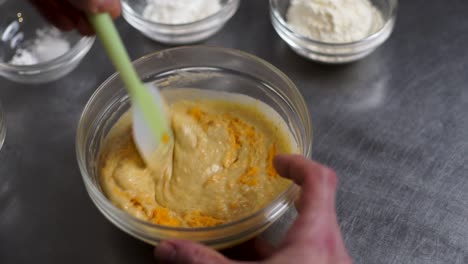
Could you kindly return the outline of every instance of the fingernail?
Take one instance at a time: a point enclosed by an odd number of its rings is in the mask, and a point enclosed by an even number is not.
[[[160,261],[169,262],[171,263],[172,262],[175,260],[175,256],[176,252],[174,246],[168,242],[162,242],[156,247],[155,252],[155,257],[159,259]]]
[[[109,12],[111,15],[113,19],[115,19],[120,16],[121,12],[121,5],[120,1],[116,1],[116,3],[115,1],[111,7],[110,6]]]

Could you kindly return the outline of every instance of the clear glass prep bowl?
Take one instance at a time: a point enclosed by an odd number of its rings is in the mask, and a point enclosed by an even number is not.
[[[77,31],[63,32],[60,35],[70,43],[70,50],[64,54],[52,60],[37,64],[31,65],[15,65],[8,63],[14,55],[17,49],[21,48],[23,44],[33,41],[36,37],[36,30],[52,27],[47,20],[43,18],[39,12],[27,1],[9,0],[0,0],[0,75],[15,82],[24,83],[42,83],[54,81],[66,75],[76,68],[84,57],[90,50],[95,40],[95,37],[83,37]]]
[[[312,127],[307,106],[298,89],[283,73],[268,63],[251,55],[236,50],[199,46],[170,49],[154,53],[137,60],[134,64],[141,78],[148,82],[153,81],[162,89],[195,88],[244,94],[265,102],[274,109],[283,117],[297,142],[299,151],[304,155],[311,157]],[[299,188],[294,185],[280,195],[265,208],[245,218],[219,226],[207,228],[180,228],[161,226],[140,220],[115,207],[102,192],[98,174],[99,152],[104,139],[109,131],[122,114],[129,110],[130,104],[128,96],[118,75],[114,74],[98,88],[85,107],[78,126],[76,141],[77,158],[86,188],[92,200],[101,212],[116,226],[135,237],[154,245],[165,239],[184,239],[197,241],[218,249],[229,247],[247,240],[259,234],[286,212],[298,194]]]
[[[329,43],[303,36],[293,31],[289,26],[286,20],[286,14],[292,0],[270,0],[270,15],[273,26],[280,37],[298,54],[308,59],[324,63],[335,64],[347,63],[359,60],[365,57],[371,53],[388,39],[393,31],[396,18],[398,4],[398,0],[370,0],[381,13],[385,24],[376,32],[363,39],[354,42],[342,43]]]
[[[143,12],[147,2],[147,0],[123,0],[122,3],[123,8],[122,15],[129,24],[149,38],[162,43],[169,44],[185,44],[198,42],[208,38],[215,34],[224,27],[225,24],[229,21],[239,8],[240,0],[220,0],[222,7],[217,13],[195,22],[184,24],[164,24],[151,21],[143,17]]]

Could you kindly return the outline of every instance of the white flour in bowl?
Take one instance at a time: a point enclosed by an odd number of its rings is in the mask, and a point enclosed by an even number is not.
[[[46,62],[52,60],[61,56],[70,50],[70,43],[62,37],[60,31],[55,28],[44,28],[36,31],[36,38],[32,41],[27,43],[22,47],[17,49],[15,54],[8,64],[17,65],[32,65]]]
[[[287,12],[287,22],[293,31],[306,37],[323,42],[342,43],[357,41],[363,39],[379,30],[383,25],[383,17],[379,10],[368,0],[291,0],[290,6]]]
[[[143,17],[148,20],[159,23],[166,24],[184,24],[194,22],[205,18],[218,12],[222,8],[220,0],[148,0],[148,3],[143,12]]]

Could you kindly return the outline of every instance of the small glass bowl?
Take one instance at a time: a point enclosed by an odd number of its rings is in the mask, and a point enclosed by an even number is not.
[[[356,61],[363,58],[371,53],[388,39],[393,30],[396,18],[398,4],[398,0],[370,0],[374,5],[382,14],[384,22],[383,26],[376,32],[363,39],[354,42],[342,43],[332,43],[324,42],[306,37],[295,32],[290,28],[286,20],[286,14],[292,0],[270,0],[270,14],[273,26],[281,38],[298,54],[308,59],[324,63],[335,64],[346,63]]]
[[[4,0],[0,2],[0,75],[15,82],[26,83],[43,83],[56,80],[64,76],[77,67],[80,62],[93,45],[95,37],[83,37],[76,32],[60,32],[62,38],[66,39],[70,44],[70,50],[64,54],[52,60],[41,63],[30,65],[14,65],[9,62],[15,54],[18,48],[22,48],[25,44],[30,43],[36,39],[36,34],[37,30],[50,29],[54,29],[28,1]]]
[[[154,22],[143,17],[143,12],[146,6],[147,0],[122,0],[123,10],[123,16],[127,22],[146,36],[151,39],[159,42],[172,45],[175,44],[185,44],[198,42],[207,39],[222,29],[237,11],[239,7],[240,0],[221,0],[221,9],[216,13],[198,21],[184,24],[165,24]]]
[[[4,113],[2,107],[1,102],[0,105],[0,151],[2,148],[5,140],[6,134],[6,122]]]
[[[262,101],[277,111],[285,121],[298,145],[299,152],[310,158],[312,146],[312,127],[307,106],[298,89],[284,74],[268,63],[251,55],[236,50],[199,46],[169,49],[143,57],[134,63],[138,73],[145,82],[154,82],[161,90],[168,89],[193,88],[244,94]],[[294,184],[263,209],[242,219],[219,226],[203,228],[184,228],[161,226],[140,220],[119,209],[110,202],[102,192],[99,174],[99,156],[101,147],[108,132],[119,118],[131,108],[128,96],[118,75],[114,74],[97,89],[85,107],[77,129],[76,146],[78,163],[88,192],[92,200],[105,217],[122,230],[139,239],[156,246],[161,240],[172,239],[182,239],[196,241],[218,249],[234,246],[259,234],[272,224],[292,206],[299,192],[299,188]]]

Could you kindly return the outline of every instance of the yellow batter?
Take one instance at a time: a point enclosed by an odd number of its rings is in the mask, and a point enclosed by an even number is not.
[[[170,153],[161,159],[157,168],[148,169],[139,154],[132,138],[130,114],[124,115],[114,127],[108,137],[101,158],[101,181],[104,192],[115,205],[137,217],[160,225],[188,227],[202,227],[220,225],[250,214],[264,207],[288,187],[291,182],[278,176],[272,164],[273,157],[278,153],[288,153],[295,152],[295,146],[282,120],[272,120],[255,104],[245,104],[225,99],[184,99],[172,103],[169,107],[174,135]]]

